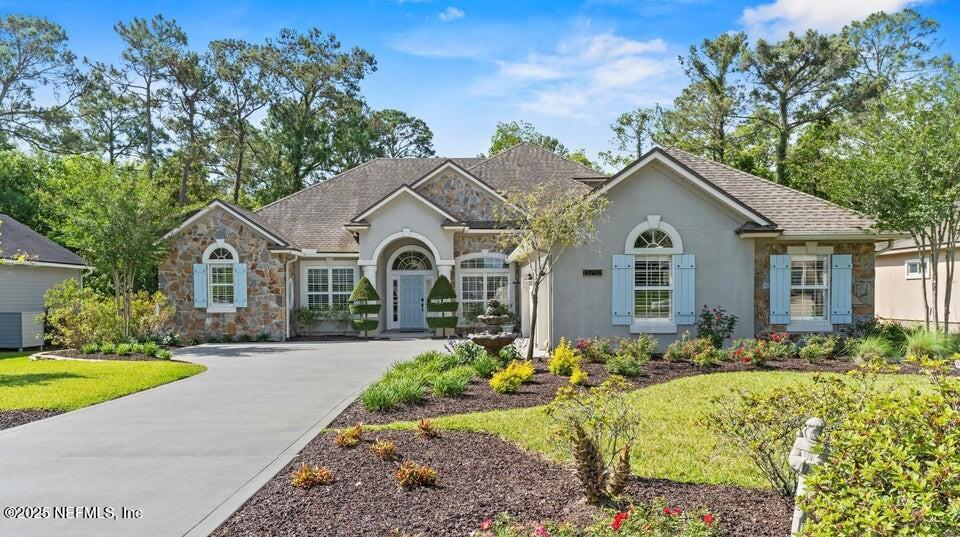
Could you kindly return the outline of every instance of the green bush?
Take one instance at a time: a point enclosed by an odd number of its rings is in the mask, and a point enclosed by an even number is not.
[[[644,363],[648,361],[658,345],[657,340],[652,336],[648,334],[642,334],[634,339],[622,338],[617,341],[617,355],[626,355]]]
[[[520,351],[513,343],[502,348],[499,352],[499,358],[500,362],[504,363],[508,363],[514,360],[520,360],[522,356]]]
[[[105,342],[100,345],[100,352],[103,354],[114,354],[116,351],[116,345],[110,342]]]
[[[552,353],[548,363],[548,368],[551,374],[562,376],[570,376],[573,372],[580,364],[580,359],[576,351],[567,342],[565,338],[561,338],[559,343]]]
[[[728,360],[729,356],[726,350],[710,347],[694,355],[691,361],[695,365],[702,368],[718,366],[721,362]]]
[[[606,363],[605,367],[610,374],[619,375],[626,377],[636,377],[642,374],[644,365],[649,361],[645,359],[641,359],[629,354],[620,354],[618,353],[609,359]]]
[[[495,373],[489,382],[492,389],[498,393],[515,393],[523,383],[528,382],[534,377],[534,368],[531,361],[522,361],[516,360],[511,362],[503,369]]]
[[[56,345],[80,350],[83,345],[100,341],[117,341],[123,337],[123,326],[115,298],[95,292],[89,287],[81,287],[75,279],[68,279],[47,290],[44,295],[44,302],[47,309],[44,319],[49,328],[47,336],[50,342]]]
[[[142,353],[152,357],[156,357],[158,352],[159,352],[160,348],[158,344],[154,342],[147,342],[142,345]]]
[[[378,316],[382,306],[379,295],[373,285],[365,275],[357,283],[348,300],[350,312],[354,317],[352,324],[353,329],[362,332],[365,338],[369,331],[376,329],[379,324]]]
[[[168,360],[172,359],[173,355],[172,351],[165,349],[159,349],[156,354],[155,357],[162,360]]]
[[[144,345],[140,343],[132,343],[134,344],[130,344],[130,349],[132,353],[137,354],[146,354]]]
[[[847,346],[849,354],[860,363],[881,363],[886,361],[894,356],[894,349],[892,344],[885,338],[878,336],[870,336],[863,338],[850,341]]]
[[[946,536],[960,534],[960,381],[939,376],[934,379],[933,391],[915,392],[906,397],[886,392],[872,394],[862,408],[853,412],[834,428],[828,438],[830,449],[825,463],[814,467],[807,480],[808,494],[800,503],[810,516],[804,534],[812,537],[878,535]]]
[[[448,370],[441,374],[433,381],[432,390],[435,395],[441,397],[449,397],[462,394],[473,377],[475,373],[474,369],[470,366],[461,366]]]
[[[469,340],[466,340],[455,344],[449,349],[450,353],[460,365],[471,365],[473,362],[486,354],[485,349]]]
[[[490,378],[496,371],[502,367],[502,362],[484,353],[482,356],[474,360],[470,366],[474,369],[476,375],[482,378]]]
[[[245,334],[242,334],[237,338],[239,342],[241,342],[248,343],[253,341],[255,339],[249,334],[243,333]]]
[[[262,332],[257,335],[256,340],[260,342],[265,342],[270,340],[270,334],[266,332]]]
[[[710,340],[706,338],[691,338],[689,332],[684,332],[679,339],[669,344],[664,354],[665,359],[672,362],[692,362],[695,356],[712,347]]]
[[[948,335],[942,332],[933,330],[928,330],[920,328],[909,332],[906,336],[904,344],[904,352],[906,356],[912,356],[917,357],[922,356],[943,357],[949,355],[952,351],[952,343]]]
[[[455,312],[459,309],[455,291],[449,280],[445,276],[441,275],[437,279],[428,294],[426,307],[428,312],[435,314],[427,317],[426,321],[428,326],[432,329],[442,329],[442,335],[446,335],[446,329],[457,327],[458,319]]]
[[[698,317],[696,324],[698,337],[708,339],[714,347],[721,348],[725,340],[731,337],[738,319],[737,316],[727,313],[725,309],[721,307],[710,308],[706,305],[704,305]]]
[[[803,359],[811,363],[816,363],[834,356],[838,342],[838,338],[834,336],[827,336],[811,335],[804,338],[804,343],[799,352],[799,356]]]
[[[93,354],[98,352],[100,347],[95,343],[86,343],[81,348],[81,352],[85,354]]]
[[[115,354],[121,356],[125,356],[131,354],[132,350],[132,346],[130,344],[123,343],[116,345]]]
[[[576,347],[587,362],[594,363],[606,363],[614,354],[609,340],[604,338],[584,339],[582,338],[577,341]]]

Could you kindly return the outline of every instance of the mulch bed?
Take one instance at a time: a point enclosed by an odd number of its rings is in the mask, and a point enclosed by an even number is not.
[[[23,410],[0,411],[0,430],[15,427],[20,425],[54,416],[62,413],[62,411],[48,410],[27,409]]]
[[[423,402],[417,405],[398,407],[388,411],[373,412],[364,409],[359,399],[351,404],[331,423],[330,427],[344,427],[360,422],[368,424],[381,424],[447,415],[489,410],[537,406],[550,402],[554,397],[558,388],[568,383],[568,378],[550,374],[547,369],[545,361],[537,360],[535,364],[536,372],[532,382],[523,385],[517,394],[498,394],[491,389],[486,379],[474,379],[462,395],[455,397],[442,398],[427,394]],[[658,359],[652,360],[645,365],[643,375],[629,380],[634,388],[640,388],[688,376],[733,371],[827,371],[842,372],[854,368],[853,362],[832,360],[816,364],[795,358],[788,360],[770,362],[766,367],[758,368],[735,362],[726,362],[715,368],[703,369],[687,362],[670,362]],[[599,384],[609,376],[603,364],[587,363],[581,366],[589,373],[591,385]]]
[[[55,355],[66,358],[89,360],[116,361],[157,361],[162,359],[144,354],[132,353],[125,355],[110,354],[94,353],[86,354],[76,350],[69,349],[55,351]],[[41,357],[40,359],[54,359],[52,358],[45,358]],[[165,362],[170,360],[161,360]]]
[[[526,453],[516,446],[488,435],[446,431],[437,439],[422,439],[407,431],[383,431],[365,434],[395,441],[401,458],[437,468],[438,487],[399,491],[393,476],[397,463],[381,461],[370,452],[366,443],[348,450],[334,446],[332,433],[319,434],[303,451],[214,532],[214,536],[315,535],[353,537],[363,535],[387,536],[394,530],[422,536],[465,536],[479,527],[481,520],[506,511],[521,521],[560,520],[584,525],[599,512],[584,503],[573,470]],[[686,484],[631,478],[626,490],[641,501],[662,497],[672,505],[687,509],[703,506],[714,513],[729,536],[780,536],[788,534],[792,508],[771,491],[733,487]],[[337,479],[333,484],[304,490],[290,486],[290,473],[302,462],[327,466]]]

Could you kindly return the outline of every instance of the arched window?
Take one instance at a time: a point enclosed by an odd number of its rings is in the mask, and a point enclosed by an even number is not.
[[[513,299],[509,284],[511,275],[509,265],[506,261],[506,255],[484,252],[465,255],[458,259],[457,272],[461,310],[461,317],[467,325],[474,323],[477,316],[483,313],[487,301],[494,298],[507,305],[512,303]]]
[[[220,308],[231,308],[235,306],[234,266],[239,260],[236,250],[231,246],[221,241],[209,245],[203,255],[202,261],[206,268],[207,283],[208,311]]]
[[[231,251],[226,248],[222,247],[218,247],[211,252],[209,256],[209,261],[235,261],[234,255]]]
[[[417,251],[409,250],[399,254],[394,261],[392,266],[392,270],[399,271],[407,271],[428,270],[432,270],[432,265],[429,259],[424,253]]]
[[[648,216],[648,220],[634,228],[628,235],[625,245],[625,254],[634,254],[634,323],[671,322],[674,280],[671,255],[682,253],[682,242],[679,235],[673,227],[662,221],[656,216]]]
[[[659,229],[649,229],[641,233],[634,242],[634,247],[639,249],[656,248],[672,248],[673,244],[669,235],[665,232]]]

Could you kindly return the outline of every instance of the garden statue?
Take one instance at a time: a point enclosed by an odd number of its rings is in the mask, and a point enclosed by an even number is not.
[[[484,332],[467,335],[470,340],[484,348],[491,356],[497,356],[502,348],[512,343],[518,336],[511,333],[503,333],[502,325],[510,322],[511,316],[507,308],[496,299],[492,299],[487,302],[487,307],[483,315],[477,316],[477,320],[486,327]]]
[[[824,426],[823,420],[816,418],[810,418],[805,423],[803,428],[797,437],[788,458],[789,465],[798,473],[796,493],[795,497],[802,497],[806,492],[804,477],[810,470],[814,466],[822,463],[826,456],[825,450],[818,449],[820,445],[819,439]],[[806,516],[797,504],[795,508],[791,530],[792,537],[799,535]]]

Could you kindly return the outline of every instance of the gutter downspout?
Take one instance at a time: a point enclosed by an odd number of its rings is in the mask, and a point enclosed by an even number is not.
[[[285,310],[284,315],[285,322],[284,341],[288,340],[290,337],[290,317],[291,313],[290,294],[290,285],[291,281],[289,269],[291,263],[297,260],[298,254],[294,252],[289,252],[290,258],[284,262],[284,282],[283,293],[284,299],[283,301]]]

